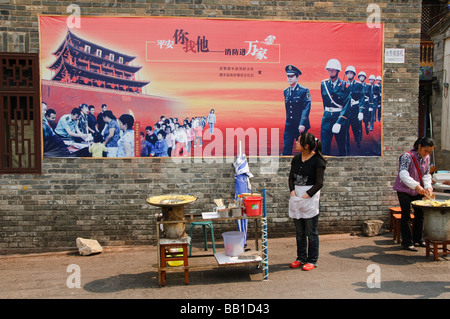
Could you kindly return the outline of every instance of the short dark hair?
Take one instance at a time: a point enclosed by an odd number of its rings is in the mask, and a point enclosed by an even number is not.
[[[107,117],[111,119],[116,119],[116,117],[114,116],[112,111],[110,110],[108,110],[103,113],[103,117]]]
[[[166,133],[165,132],[161,130],[161,131],[158,132],[159,135],[160,133],[162,137],[165,138],[166,137]]]
[[[96,132],[95,132],[93,136],[93,139],[94,143],[101,143],[103,142],[103,138],[101,134],[102,133]]]
[[[128,114],[122,114],[119,118],[119,119],[122,123],[127,125],[127,129],[131,129],[133,127],[134,123],[134,117],[132,115]]]
[[[50,116],[52,114],[56,114],[56,111],[53,109],[47,109],[46,114],[45,112],[45,116]]]
[[[72,115],[81,115],[81,112],[79,108],[73,108],[71,112]]]

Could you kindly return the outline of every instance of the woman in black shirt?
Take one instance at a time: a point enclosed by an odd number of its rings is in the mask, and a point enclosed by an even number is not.
[[[317,228],[319,213],[319,208],[320,190],[323,185],[324,172],[326,165],[326,161],[321,153],[322,147],[321,142],[310,133],[304,133],[299,138],[297,142],[302,154],[295,155],[292,161],[289,177],[290,200],[289,201],[289,216],[293,219],[296,230],[297,250],[297,259],[289,265],[293,268],[301,267],[304,270],[313,270],[317,265],[319,246],[319,240]]]

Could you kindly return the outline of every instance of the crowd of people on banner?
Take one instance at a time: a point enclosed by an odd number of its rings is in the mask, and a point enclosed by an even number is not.
[[[368,79],[369,83],[366,82],[367,76],[364,71],[357,72],[354,66],[348,66],[344,72],[344,79],[339,79],[339,74],[342,70],[341,63],[336,59],[330,59],[324,67],[330,77],[321,82],[321,93],[324,111],[320,129],[320,138],[323,145],[323,155],[331,155],[332,138],[335,138],[338,148],[338,156],[350,156],[350,129],[358,150],[360,149],[364,133],[368,136],[374,129],[374,124],[381,121],[382,81],[381,76],[370,75]],[[292,155],[294,141],[300,133],[307,132],[310,128],[309,116],[311,108],[311,97],[309,89],[299,84],[298,79],[302,73],[296,66],[288,65],[285,69],[289,86],[284,92],[286,113],[283,150],[281,155]],[[361,154],[356,151],[353,155],[366,155],[361,150]]]
[[[57,122],[56,111],[43,102],[42,109],[44,152],[44,156],[49,157],[135,157],[135,144],[134,117],[129,114],[122,114],[118,119],[105,103],[100,111],[96,116],[94,106],[82,103],[79,107],[73,108],[70,114],[62,115]],[[200,116],[185,119],[181,124],[177,118],[168,118],[161,116],[159,121],[152,126],[147,126],[144,132],[140,131],[140,157],[150,157],[190,156],[192,148],[203,146],[203,131],[207,124],[209,128],[208,133],[213,135],[216,121],[214,108],[207,116]]]
[[[203,133],[206,125],[208,125],[208,134],[214,135],[214,126],[216,122],[215,112],[212,108],[210,112],[207,116],[195,116],[190,119],[186,118],[181,122],[176,118],[166,118],[163,114],[158,122],[151,126],[146,126],[145,133],[140,132],[140,136],[141,140],[140,144],[141,150],[140,156],[145,157],[149,156],[156,157],[168,157],[191,156],[193,148],[203,147]]]
[[[69,157],[73,156],[78,157],[82,156],[103,157],[134,157],[134,117],[129,114],[123,114],[117,119],[111,110],[107,110],[107,104],[102,104],[102,111],[95,117],[95,107],[84,103],[79,106],[72,109],[70,114],[63,114],[56,123],[56,111],[48,107],[45,102],[42,105],[44,156],[51,157]]]

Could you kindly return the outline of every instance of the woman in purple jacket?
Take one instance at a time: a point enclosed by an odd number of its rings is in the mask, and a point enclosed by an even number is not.
[[[412,150],[405,153],[400,157],[398,174],[393,188],[397,193],[402,213],[401,224],[402,245],[404,249],[412,251],[418,251],[415,246],[425,247],[422,231],[423,229],[423,210],[414,207],[414,219],[413,228],[411,234],[410,224],[411,202],[415,200],[420,200],[426,195],[430,197],[434,194],[431,183],[430,166],[430,155],[433,151],[435,143],[431,138],[423,137],[416,141]]]

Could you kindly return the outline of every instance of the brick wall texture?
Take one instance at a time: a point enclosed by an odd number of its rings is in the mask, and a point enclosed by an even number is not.
[[[169,193],[191,193],[199,198],[188,210],[193,212],[210,211],[213,205],[213,199],[221,197],[228,201],[234,197],[234,172],[229,159],[221,159],[214,163],[175,163],[172,159],[148,158],[126,159],[43,159],[42,175],[0,175],[0,253],[74,249],[76,237],[95,238],[104,246],[150,244],[155,242],[155,214],[160,210],[145,203],[148,196]],[[375,12],[369,5],[377,5],[380,21],[385,25],[384,42],[385,48],[406,48],[406,60],[404,64],[384,64],[383,117],[383,157],[367,157],[330,158],[326,172],[324,187],[322,191],[319,230],[321,234],[358,231],[362,222],[369,219],[380,219],[387,221],[389,207],[398,205],[396,195],[392,189],[397,169],[398,157],[411,147],[417,136],[421,0],[366,1],[362,0],[317,1],[183,0],[88,1],[77,0],[82,15],[135,16],[166,16],[290,20],[365,21]],[[39,52],[38,14],[67,15],[67,7],[72,1],[0,0],[0,51],[19,52]],[[294,235],[294,227],[288,216],[289,192],[287,182],[291,158],[280,158],[277,170],[263,170],[266,165],[260,158],[250,159],[250,168],[255,177],[250,180],[255,191],[266,189],[269,237]],[[225,229],[235,229],[233,223],[215,226],[217,237]]]

